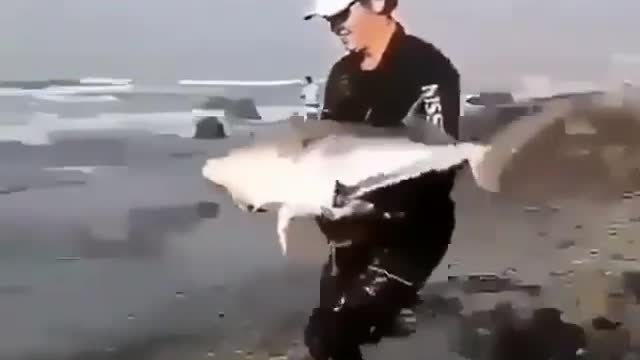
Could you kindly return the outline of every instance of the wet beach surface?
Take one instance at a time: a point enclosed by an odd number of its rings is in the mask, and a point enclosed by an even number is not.
[[[298,345],[306,318],[316,301],[319,269],[328,252],[321,236],[311,221],[297,221],[291,230],[297,243],[292,246],[293,259],[283,259],[278,249],[273,214],[244,214],[202,179],[199,170],[206,158],[247,140],[243,137],[221,140],[193,140],[172,135],[95,132],[73,132],[48,145],[26,145],[15,142],[0,143],[0,320],[0,358],[12,360],[107,359],[111,360],[218,359],[268,358],[283,354]],[[635,242],[640,217],[640,204],[632,192],[612,203],[595,203],[587,200],[558,204],[519,204],[478,190],[467,175],[462,173],[456,189],[457,227],[450,251],[423,292],[424,303],[416,310],[417,332],[407,339],[391,339],[367,350],[370,359],[480,358],[496,333],[491,311],[501,302],[510,302],[520,318],[530,319],[535,308],[561,308],[564,321],[589,328],[596,316],[622,322],[631,334],[630,346],[637,346],[638,314],[632,276],[622,277],[624,271],[635,271],[640,253]],[[614,325],[614,329],[591,331],[591,350],[613,338],[622,330]],[[464,279],[473,273],[494,273],[508,280],[482,280],[478,286]]]

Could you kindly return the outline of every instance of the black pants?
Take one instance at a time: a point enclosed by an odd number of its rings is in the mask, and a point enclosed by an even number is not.
[[[314,359],[319,360],[362,360],[360,345],[377,343],[390,332],[395,320],[403,308],[412,306],[417,293],[440,262],[446,253],[455,224],[452,205],[451,211],[438,217],[437,221],[404,226],[404,230],[393,238],[358,242],[348,247],[339,247],[335,249],[337,274],[332,274],[334,263],[333,259],[329,258],[323,269],[320,284],[320,303],[312,312],[305,330],[305,343]],[[383,236],[390,237],[389,232]]]

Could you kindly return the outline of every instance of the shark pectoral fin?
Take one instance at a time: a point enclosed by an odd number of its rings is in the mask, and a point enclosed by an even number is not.
[[[367,201],[359,200],[353,200],[348,202],[348,203],[341,207],[332,207],[334,208],[321,207],[321,212],[322,216],[330,220],[339,220],[343,218],[352,217],[364,217],[375,213],[376,211],[375,205]]]
[[[256,212],[273,212],[278,211],[282,208],[282,203],[280,202],[266,202],[261,204],[261,205],[257,207]]]
[[[336,220],[337,218],[335,213],[329,208],[322,206],[320,208],[322,217],[331,220]]]
[[[288,242],[287,231],[290,223],[294,215],[290,208],[286,206],[282,206],[278,211],[277,218],[277,232],[278,240],[282,253],[285,257],[287,254],[287,248]]]
[[[332,202],[332,206],[337,207],[341,207],[345,205],[347,201],[349,196],[354,192],[355,188],[344,184],[338,180],[336,180],[335,183],[333,197]]]

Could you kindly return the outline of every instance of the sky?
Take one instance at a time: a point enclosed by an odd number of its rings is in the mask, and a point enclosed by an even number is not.
[[[125,77],[148,83],[171,83],[184,78],[260,80],[299,78],[308,74],[322,78],[343,51],[322,20],[303,21],[302,17],[313,0],[2,0],[0,4],[0,79],[9,80],[94,76]],[[401,0],[398,15],[410,32],[432,42],[450,56],[461,72],[464,87],[497,86],[527,74],[543,74],[575,80],[590,80],[602,77],[612,57],[631,59],[640,66],[640,43],[633,37],[640,29],[637,19],[640,3],[636,0],[597,1],[593,0],[485,0],[479,1]]]

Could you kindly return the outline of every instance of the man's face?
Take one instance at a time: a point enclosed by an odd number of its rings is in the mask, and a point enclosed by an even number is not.
[[[377,14],[370,9],[363,5],[358,1],[354,1],[350,6],[340,13],[327,18],[332,32],[336,34],[348,51],[360,51],[366,49],[375,33],[373,26]]]

